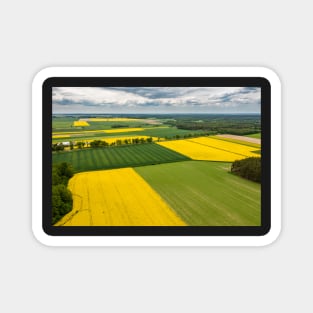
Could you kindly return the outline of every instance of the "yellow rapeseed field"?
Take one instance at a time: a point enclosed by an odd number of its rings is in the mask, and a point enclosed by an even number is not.
[[[69,135],[52,135],[52,138],[54,139],[63,138],[67,138],[71,136]]]
[[[60,135],[67,134],[65,135],[79,134],[81,135],[95,133],[115,133],[124,132],[141,131],[146,130],[146,128],[121,128],[117,129],[114,129],[92,130],[74,131],[66,132],[53,132],[53,135]],[[159,128],[161,128],[160,126]]]
[[[119,122],[136,121],[142,121],[141,119],[131,118],[89,118],[88,121],[95,122]]]
[[[241,155],[245,157],[249,157],[258,156],[260,156],[252,152],[253,151],[257,150],[257,148],[249,146],[231,142],[219,140],[220,139],[215,139],[208,137],[199,137],[197,138],[192,139],[188,140],[190,141],[207,146],[212,147],[229,152],[235,153]]]
[[[220,140],[215,140],[214,145],[211,141],[209,145],[203,143],[207,141],[202,141],[202,139],[207,137],[201,137],[188,140],[176,140],[170,141],[158,142],[156,143],[165,147],[185,155],[195,160],[202,160],[217,161],[232,162],[236,160],[242,159],[246,157],[245,155],[236,153],[234,148],[234,151],[223,149],[219,143]],[[256,153],[252,155],[257,156]],[[248,149],[251,147],[247,147]]]
[[[75,146],[75,143],[80,141],[85,143],[85,148],[87,148],[89,143],[95,140],[98,140],[105,141],[110,144],[115,142],[116,144],[117,140],[121,140],[123,145],[124,144],[126,143],[124,142],[126,139],[130,141],[136,138],[140,139],[143,138],[145,139],[150,138],[150,136],[115,136],[113,137],[93,137],[81,139],[78,138],[80,137],[72,138]],[[67,137],[71,137],[69,136],[53,135],[52,137],[53,139],[57,139]],[[154,141],[165,139],[163,138],[155,137],[151,137],[152,139]],[[74,150],[75,149],[78,147],[74,146]],[[68,149],[64,148],[66,149],[64,150],[69,150],[69,146]],[[129,142],[129,143],[130,144],[132,142]]]
[[[80,121],[74,121],[73,124],[74,127],[80,127],[78,126],[82,127],[85,127],[90,125],[85,121],[78,120]]]
[[[111,129],[103,131],[106,133],[114,133],[127,132],[142,131],[145,129],[143,128],[120,128],[116,129]]]
[[[55,226],[184,226],[186,225],[159,195],[150,186],[146,181],[131,168],[124,168],[122,169],[106,170],[80,173],[73,176],[69,182],[69,188],[73,195],[73,210],[62,218]]]

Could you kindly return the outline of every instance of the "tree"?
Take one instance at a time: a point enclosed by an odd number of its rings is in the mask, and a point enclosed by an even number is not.
[[[52,196],[51,200],[52,208],[52,224],[54,224],[63,216],[72,210],[72,202],[73,204],[72,196],[71,192],[67,189],[65,185],[61,184],[53,186],[52,187]]]
[[[53,144],[52,147],[52,151],[56,151],[57,152],[62,151],[64,150],[64,146],[63,143],[55,143],[57,144]]]
[[[244,178],[257,182],[261,182],[261,158],[257,157],[252,157],[241,160],[238,160],[233,163],[231,168],[231,172]]]
[[[61,218],[66,214],[71,211],[73,201],[71,192],[67,189],[67,185],[68,181],[73,175],[73,170],[72,166],[68,163],[63,162],[52,167],[52,193],[51,197],[52,211],[52,224],[54,224]]]
[[[76,143],[76,146],[79,148],[77,149],[82,149],[85,145],[85,143],[80,141]]]
[[[93,148],[97,148],[101,146],[102,145],[102,141],[100,140],[95,140],[91,142],[90,143],[90,147]]]

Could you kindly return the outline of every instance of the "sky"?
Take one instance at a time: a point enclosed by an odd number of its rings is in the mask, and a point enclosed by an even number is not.
[[[52,106],[53,114],[64,113],[93,113],[112,114],[160,113],[158,114],[169,113],[260,113],[261,88],[256,87],[53,87],[52,96]]]

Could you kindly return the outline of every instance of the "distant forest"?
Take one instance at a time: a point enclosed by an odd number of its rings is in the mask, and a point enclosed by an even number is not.
[[[261,132],[261,119],[260,115],[214,115],[206,116],[208,115],[187,116],[176,116],[171,120],[166,121],[165,124],[172,126],[176,126],[178,129],[193,130],[199,130],[220,133],[224,133],[238,135],[246,135]]]
[[[163,124],[181,129],[194,131],[199,130],[213,134],[219,133],[223,134],[246,135],[261,132],[261,114],[124,114],[112,115],[111,113],[110,117],[118,117],[143,118],[148,119],[146,118],[162,119]],[[108,115],[100,114],[75,114],[71,115],[66,115],[67,117],[84,118],[104,117],[108,117]],[[61,115],[53,115],[57,117]],[[118,128],[120,125],[114,127]]]

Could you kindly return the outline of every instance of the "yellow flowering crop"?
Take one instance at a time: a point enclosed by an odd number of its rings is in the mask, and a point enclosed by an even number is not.
[[[115,137],[115,136],[113,137],[95,137],[85,138],[81,140],[78,139],[80,138],[75,138],[76,141],[82,141],[86,143],[88,142],[89,143],[95,140],[98,140],[105,141],[110,144],[117,141],[117,140],[121,140],[124,145],[124,140],[126,140],[131,141],[131,140],[136,138],[140,139],[143,138],[145,139],[150,138],[150,136],[119,136]],[[158,139],[158,137],[151,137],[152,139],[153,141],[157,141]]]
[[[123,128],[119,129],[113,129],[93,130],[74,131],[66,132],[53,132],[53,135],[60,135],[64,134],[69,135],[74,134],[78,134],[82,135],[94,133],[112,133],[127,132],[138,131],[142,131],[146,129],[147,128]]]
[[[52,138],[54,139],[63,138],[67,138],[71,136],[69,135],[52,135]]]
[[[255,149],[257,148],[249,146],[231,142],[215,139],[208,137],[200,137],[198,138],[190,139],[190,141],[205,145],[206,146],[213,147],[221,150],[238,154],[242,156],[247,157],[260,156],[252,152],[253,151],[257,150]]]
[[[176,140],[170,141],[158,142],[156,143],[165,147],[185,155],[195,160],[201,160],[218,161],[231,162],[242,159],[248,156],[258,156],[250,151],[256,148],[235,144],[231,144],[236,146],[230,146],[225,147],[223,140],[206,141],[205,139],[210,139],[205,137],[196,138],[187,140]],[[248,152],[244,150],[245,154],[242,153],[243,151],[242,147],[247,148]],[[229,142],[224,142],[227,144]],[[250,147],[252,149],[249,151]]]
[[[127,132],[142,131],[145,129],[143,128],[120,128],[116,129],[104,130],[105,133],[114,133]]]
[[[78,126],[82,127],[85,127],[90,125],[85,121],[78,120],[80,121],[74,121],[73,124],[74,127],[80,127]]]
[[[69,188],[73,195],[73,209],[58,222],[55,226],[182,226],[186,225],[159,195],[151,187],[144,179],[131,168],[125,168],[121,169],[107,170],[80,173],[73,176],[69,182]]]
[[[76,141],[77,142],[84,142],[85,144],[85,148],[87,148],[90,143],[95,140],[99,140],[107,142],[109,144],[116,142],[118,141],[116,140],[121,140],[123,145],[124,143],[125,145],[125,140],[128,140],[128,144],[131,144],[131,140],[137,138],[139,139],[144,138],[144,139],[151,138],[149,137],[151,136],[116,136],[112,137],[92,137],[80,139],[79,137],[71,138],[75,146]],[[54,139],[58,139],[66,137],[70,137],[69,135],[67,136],[63,136],[57,137],[60,135],[53,135],[52,138]],[[154,142],[160,139],[162,140],[164,138],[155,137],[151,137],[152,138],[152,142],[153,140]],[[74,146],[74,150],[75,149],[78,147]],[[53,142],[57,142],[56,140]]]
[[[89,118],[88,121],[95,122],[120,122],[137,121],[142,121],[141,119],[131,118]]]

